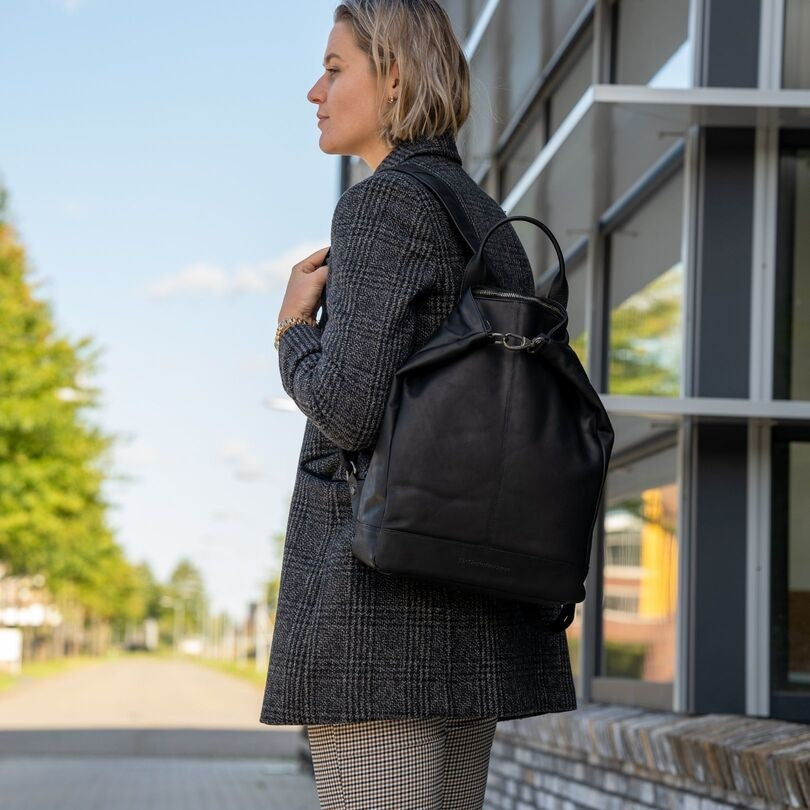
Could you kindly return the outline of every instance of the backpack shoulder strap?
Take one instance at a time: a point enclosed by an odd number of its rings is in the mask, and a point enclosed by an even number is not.
[[[412,176],[432,191],[442,204],[454,225],[473,254],[477,252],[480,245],[480,241],[455,192],[446,181],[414,161],[410,161],[407,167],[404,162],[390,169],[386,169],[382,171],[399,171]],[[357,470],[354,460],[358,457],[356,452],[338,448],[346,478],[352,485],[357,486],[356,474]]]
[[[455,192],[447,182],[437,175],[423,166],[410,160],[408,165],[404,162],[385,171],[397,171],[411,175],[432,191],[442,204],[456,228],[473,254],[479,249],[480,241]]]

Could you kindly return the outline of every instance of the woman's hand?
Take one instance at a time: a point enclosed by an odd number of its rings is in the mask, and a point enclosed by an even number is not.
[[[328,273],[328,265],[321,264],[331,246],[327,246],[316,251],[293,267],[291,273],[278,317],[279,322],[287,317],[294,316],[314,320]]]

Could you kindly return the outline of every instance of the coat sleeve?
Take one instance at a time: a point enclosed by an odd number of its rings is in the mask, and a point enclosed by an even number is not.
[[[326,303],[328,315],[323,327],[298,324],[286,330],[279,343],[280,374],[284,389],[302,411],[333,444],[347,450],[362,450],[375,444],[394,374],[414,350],[417,299],[427,294],[435,280],[437,228],[430,204],[425,204],[422,188],[401,174],[391,177],[381,173],[354,184],[340,198],[333,214]]]

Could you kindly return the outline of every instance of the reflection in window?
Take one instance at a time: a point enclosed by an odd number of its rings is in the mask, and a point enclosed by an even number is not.
[[[504,92],[508,95],[507,114],[511,117],[524,100],[539,76],[576,21],[587,1],[585,0],[509,0],[499,4],[493,22],[499,46],[507,53]]]
[[[680,391],[682,332],[683,270],[681,258],[682,170],[643,204],[640,211],[620,225],[609,237],[608,294],[609,313],[608,362],[608,389],[610,393],[632,395],[678,396]]]
[[[551,137],[591,84],[593,75],[593,47],[592,30],[589,29],[568,62],[562,69],[563,75],[551,92],[549,99],[549,126],[548,137]]]
[[[460,133],[459,145],[465,168],[473,177],[496,150],[499,139],[517,112],[527,101],[536,81],[587,4],[586,0],[509,0],[499,3],[470,62],[471,82],[471,114]],[[561,96],[561,103],[567,103]]]
[[[805,224],[810,221],[810,146],[785,146],[781,152],[778,228],[778,252],[775,324],[775,351],[773,397],[779,399],[810,400],[810,365],[807,360],[810,343],[810,234]]]
[[[441,4],[447,13],[452,23],[458,39],[463,44],[475,25],[484,7],[486,0],[442,0]]]
[[[688,22],[689,0],[617,0],[612,7],[613,13],[612,27],[614,36],[612,50],[611,81],[620,84],[639,84],[657,87],[691,87],[691,49],[688,37]]]
[[[587,332],[585,319],[586,297],[586,261],[581,261],[571,267],[566,266],[566,277],[569,289],[569,294],[567,310],[569,319],[567,329],[569,336],[569,343],[577,355],[584,369],[588,369],[587,358]]]
[[[559,68],[558,75],[526,113],[510,138],[509,150],[502,164],[500,189],[502,198],[506,197],[537,157],[542,149],[591,84],[593,64],[593,51],[592,28],[588,27],[566,61]]]
[[[654,682],[672,682],[675,666],[675,622],[677,602],[678,543],[676,534],[678,493],[676,478],[676,448],[672,447],[661,453],[609,471],[605,489],[604,552],[602,622],[603,643],[600,672],[604,676],[630,678]]]
[[[546,142],[545,131],[545,112],[543,104],[539,104],[517,125],[514,135],[510,141],[510,150],[508,155],[501,165],[500,178],[500,198],[505,199],[539,154]]]
[[[559,158],[552,160],[511,208],[510,213],[527,214],[538,219],[548,226],[554,234],[564,254],[569,252],[574,246],[590,229],[590,200],[592,179],[587,170],[588,163],[577,150],[567,150]],[[552,243],[538,227],[527,225],[519,234],[539,281],[550,268],[556,267],[556,256]],[[516,222],[514,227],[518,228],[525,223]]]
[[[775,428],[772,449],[772,552],[773,602],[771,620],[773,665],[772,688],[779,690],[810,692],[810,504],[806,495],[810,490],[810,436],[804,435],[802,441],[793,440],[785,429]]]
[[[784,15],[784,38],[782,87],[786,88],[799,89],[810,88],[810,51],[807,47],[807,43],[810,38],[810,4],[805,0],[786,0]]]

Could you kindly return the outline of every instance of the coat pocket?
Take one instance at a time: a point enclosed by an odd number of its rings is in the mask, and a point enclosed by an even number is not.
[[[336,451],[301,462],[301,470],[308,475],[328,483],[334,483],[345,482],[345,479],[341,464],[340,454]]]

